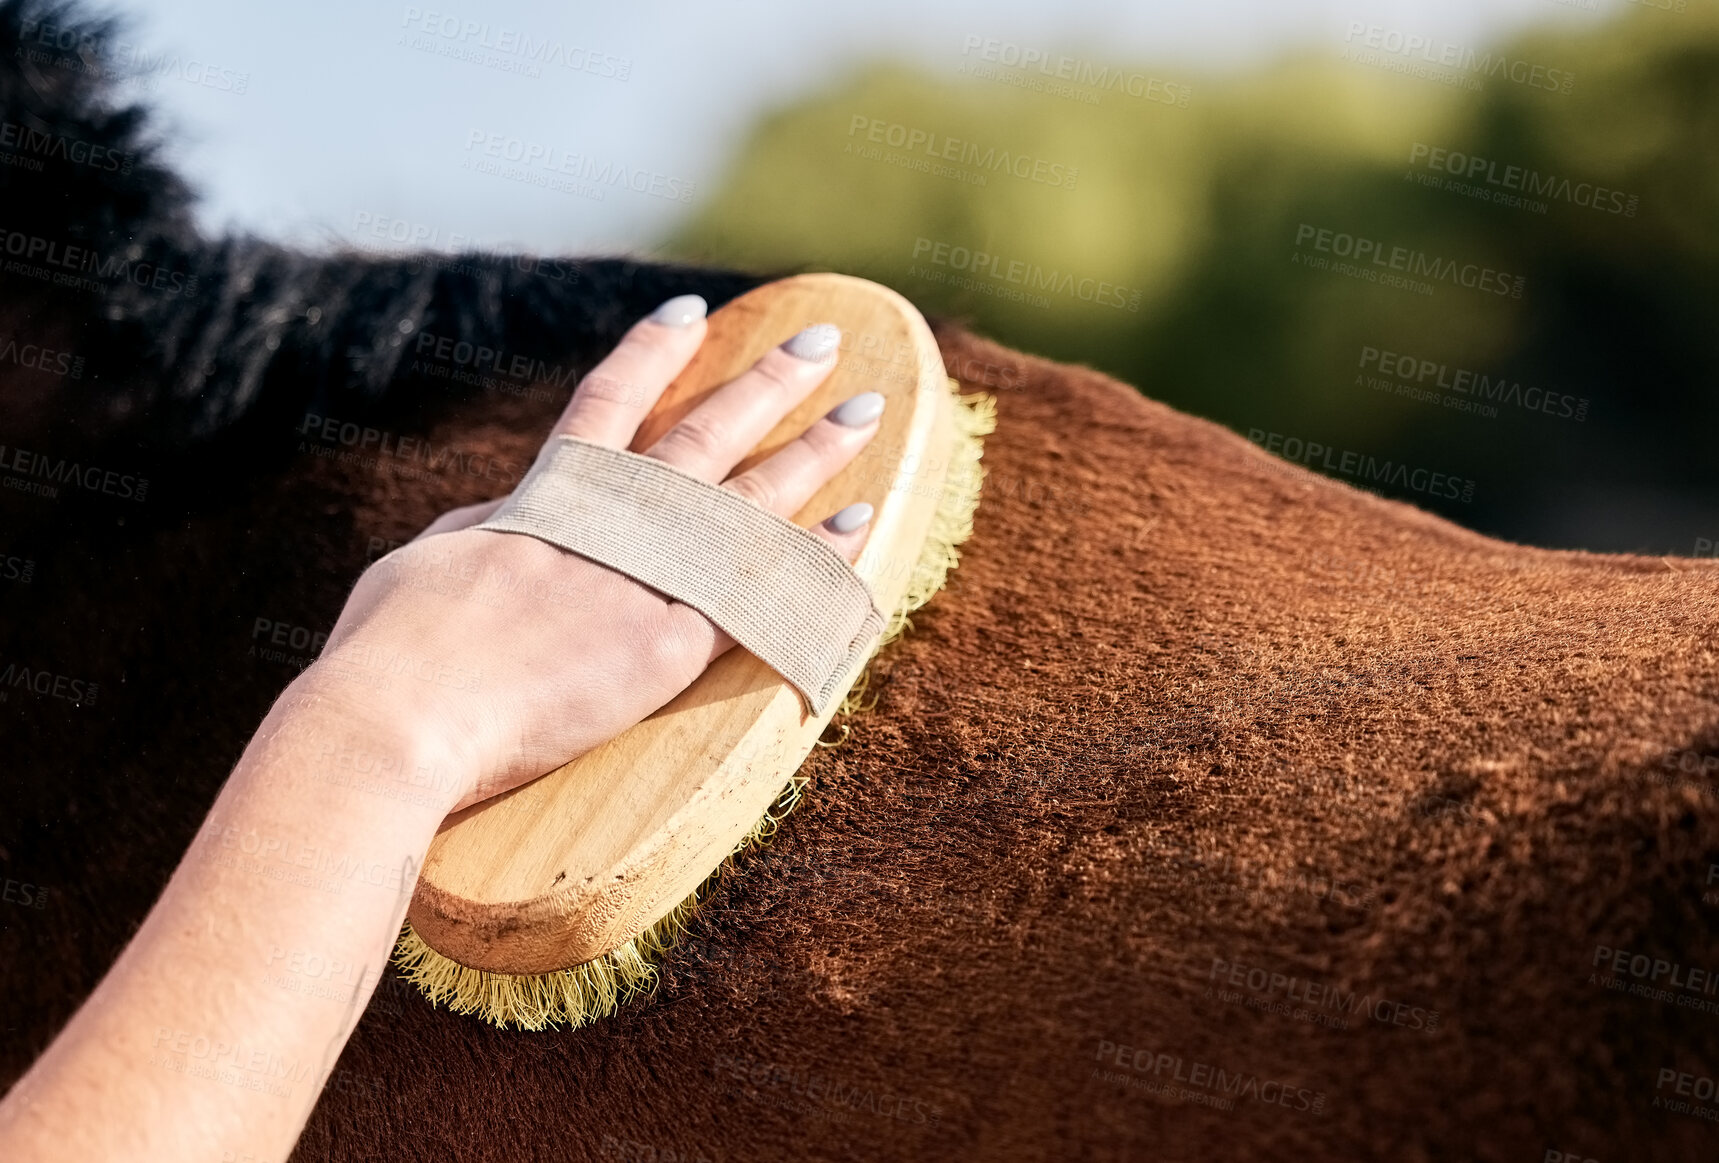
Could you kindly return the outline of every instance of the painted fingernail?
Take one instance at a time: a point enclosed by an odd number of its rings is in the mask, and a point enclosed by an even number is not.
[[[784,342],[780,347],[790,355],[809,362],[822,363],[833,359],[841,339],[841,331],[836,325],[824,323],[808,327]]]
[[[874,514],[873,506],[868,503],[860,502],[844,508],[828,519],[825,523],[830,530],[838,534],[849,534],[863,527],[870,522]]]
[[[659,306],[649,317],[652,322],[671,327],[684,328],[707,315],[708,306],[703,297],[696,294],[688,294],[671,298]]]
[[[830,411],[826,417],[837,424],[853,428],[865,427],[876,421],[885,408],[885,398],[881,393],[870,391],[852,397]]]

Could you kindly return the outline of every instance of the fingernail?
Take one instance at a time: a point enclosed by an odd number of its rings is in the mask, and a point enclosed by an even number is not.
[[[846,507],[828,519],[825,524],[833,532],[840,534],[849,534],[863,527],[871,521],[874,514],[873,505],[861,502]]]
[[[865,427],[877,420],[885,406],[885,398],[881,393],[870,391],[852,397],[830,411],[826,417],[837,424],[853,428]]]
[[[826,362],[833,358],[840,342],[842,332],[835,325],[826,323],[809,326],[780,345],[790,356],[810,362]]]
[[[671,298],[659,306],[649,317],[651,321],[662,325],[679,328],[687,327],[693,322],[706,317],[708,306],[704,298],[696,294],[688,294]]]

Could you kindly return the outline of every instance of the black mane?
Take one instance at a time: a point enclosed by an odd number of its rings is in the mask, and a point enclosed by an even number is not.
[[[130,457],[181,466],[190,458],[202,472],[249,464],[307,410],[357,419],[397,418],[476,391],[451,381],[427,392],[423,380],[405,374],[416,337],[425,331],[574,368],[600,356],[631,321],[672,295],[696,290],[716,305],[761,281],[751,276],[621,259],[552,259],[503,254],[375,256],[349,249],[314,255],[251,237],[205,237],[194,222],[194,191],[165,164],[148,108],[119,100],[123,76],[111,48],[121,23],[58,0],[0,0],[0,112],[10,157],[0,168],[0,321],[21,337],[63,336],[81,362],[78,380],[53,388],[51,441],[59,451],[123,443]]]

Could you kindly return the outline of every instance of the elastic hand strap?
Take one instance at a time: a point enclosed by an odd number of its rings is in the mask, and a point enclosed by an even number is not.
[[[659,460],[569,437],[551,438],[530,471],[499,510],[476,528],[531,536],[611,568],[697,610],[795,687],[819,715],[868,653],[885,625],[867,586],[833,547],[796,525],[723,488],[691,476]]]

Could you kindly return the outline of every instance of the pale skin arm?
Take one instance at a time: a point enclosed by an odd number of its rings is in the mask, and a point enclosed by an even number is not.
[[[469,529],[495,508],[494,502],[449,513],[360,578],[321,658],[288,687],[264,720],[156,906],[96,990],[0,1106],[0,1157],[10,1161],[174,1159],[242,1162],[286,1159],[386,966],[428,844],[445,815],[553,769],[638,721],[684,688],[732,642],[699,614],[604,568],[527,537]],[[790,517],[876,434],[879,399],[856,398],[755,469],[730,480],[731,469],[834,365],[777,349],[705,402],[649,452]],[[626,447],[646,412],[704,339],[703,302],[672,301],[639,325],[582,384],[553,431]],[[851,511],[813,530],[853,560],[867,528]]]

